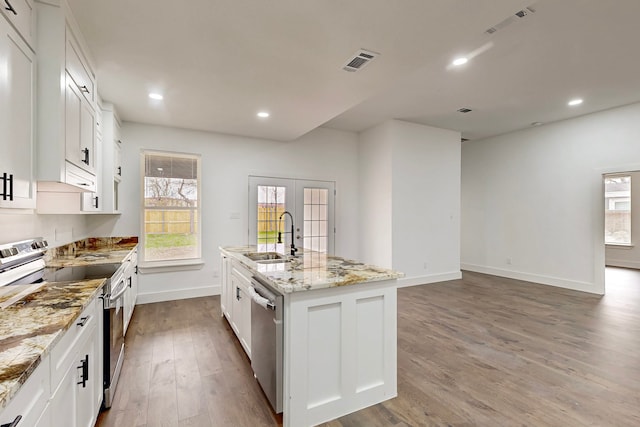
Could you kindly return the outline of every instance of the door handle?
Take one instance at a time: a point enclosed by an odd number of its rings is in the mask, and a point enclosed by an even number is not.
[[[19,422],[21,421],[22,417],[23,416],[19,415],[10,423],[0,425],[0,427],[17,427]]]
[[[85,148],[81,150],[84,154],[84,159],[81,161],[84,163],[88,165],[89,165],[89,148]]]
[[[5,172],[2,177],[3,183],[3,187],[2,200],[7,200],[13,201],[13,174],[8,174]]]
[[[16,11],[8,0],[5,0],[5,4],[6,4],[5,10],[6,10],[13,13],[15,15],[17,15],[17,11]],[[10,426],[14,425],[15,422],[14,420],[14,423],[11,423]],[[0,426],[0,427],[4,427],[5,426]]]
[[[86,389],[86,383],[89,379],[89,355],[85,355],[85,359],[81,360],[81,366],[78,366],[77,369],[81,369],[81,380],[76,384],[84,386],[82,387]]]

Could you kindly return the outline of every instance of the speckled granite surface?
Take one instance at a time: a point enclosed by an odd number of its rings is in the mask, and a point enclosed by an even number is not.
[[[47,283],[36,292],[29,295],[10,307],[0,311],[0,411],[7,404],[65,332],[73,323],[103,286],[107,279],[96,279],[70,282],[55,282]],[[121,263],[138,244],[138,237],[89,238],[56,248],[49,249],[45,255],[46,267],[76,267],[99,264]],[[9,292],[0,297],[0,302],[10,298],[13,294]]]
[[[126,257],[130,252],[138,243],[138,237],[134,236],[132,237],[118,237],[90,238],[59,247],[48,250],[45,255],[45,260],[47,267],[63,267],[118,263],[123,262]]]
[[[259,262],[253,261],[244,255],[257,252],[257,246],[242,246],[240,247],[219,247],[221,253],[238,260],[248,268],[257,272],[266,279],[282,293],[286,293],[342,286],[393,279],[404,277],[403,273],[350,260],[339,257],[301,249],[296,257],[287,256],[287,262]]]
[[[0,410],[4,407],[36,368],[54,345],[64,334],[103,286],[105,279],[97,279],[78,282],[58,282],[45,284],[40,290],[26,297],[19,302],[5,309],[0,311]]]

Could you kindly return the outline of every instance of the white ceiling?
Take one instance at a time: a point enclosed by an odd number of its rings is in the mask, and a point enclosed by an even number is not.
[[[101,97],[115,104],[124,120],[288,141],[321,126],[358,132],[391,118],[462,131],[464,138],[476,139],[527,127],[533,122],[550,122],[640,101],[640,57],[638,53],[640,0],[353,0],[192,0],[184,3],[173,0],[68,0],[93,55]],[[341,68],[360,47],[381,53],[375,61],[354,74]],[[537,11],[490,35],[484,31],[510,17],[530,5]],[[455,56],[477,54],[460,69],[448,65]],[[150,90],[165,94],[162,102],[147,99]],[[575,97],[585,98],[581,106],[570,108],[565,103]],[[255,114],[262,109],[271,112],[270,119],[258,119]],[[474,111],[463,115],[455,111],[464,106]]]

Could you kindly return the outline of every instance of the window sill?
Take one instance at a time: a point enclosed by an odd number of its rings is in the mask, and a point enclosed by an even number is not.
[[[631,243],[630,244],[618,243],[606,243],[605,246],[606,248],[621,249],[633,249],[635,245]]]
[[[144,262],[139,264],[139,270],[141,274],[148,274],[170,272],[193,270],[197,270],[203,268],[204,264],[203,260],[199,258],[199,259],[172,261],[164,261]]]

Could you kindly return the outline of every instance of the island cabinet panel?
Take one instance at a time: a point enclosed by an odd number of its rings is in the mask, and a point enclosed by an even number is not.
[[[396,280],[391,280],[305,292],[297,292],[285,295],[285,412],[284,423],[288,426],[309,426],[328,421],[397,396],[397,335]]]

